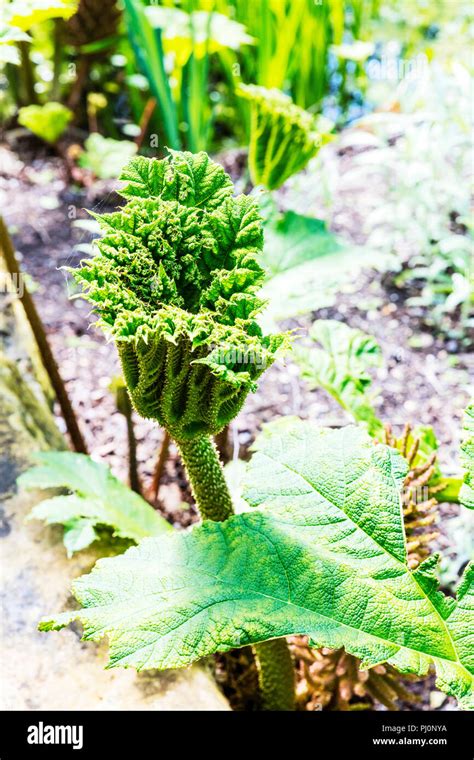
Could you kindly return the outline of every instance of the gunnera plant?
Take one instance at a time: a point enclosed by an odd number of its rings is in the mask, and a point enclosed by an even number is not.
[[[250,128],[249,167],[251,178],[254,185],[262,185],[269,190],[277,189],[292,175],[302,170],[313,156],[318,152],[325,139],[317,128],[317,123],[314,116],[293,103],[290,97],[278,89],[267,89],[261,86],[240,84],[238,91],[239,95],[250,102],[251,116]]]
[[[212,438],[237,415],[248,393],[256,390],[258,377],[274,361],[277,351],[287,343],[286,335],[264,336],[255,318],[265,303],[257,295],[265,274],[258,261],[263,244],[262,224],[255,200],[247,196],[232,197],[233,184],[222,168],[203,154],[172,152],[163,160],[136,157],[125,168],[121,178],[127,182],[120,194],[129,199],[125,207],[113,213],[96,216],[104,233],[97,244],[98,254],[83,263],[79,270],[71,270],[100,318],[98,323],[115,341],[122,364],[124,376],[134,407],[141,416],[156,420],[175,440],[188,470],[198,506],[211,519],[226,519],[230,510],[221,488],[223,481],[219,468],[204,486],[205,500],[201,499],[201,478],[195,478],[205,461],[211,476],[217,464]]]
[[[100,218],[105,231],[96,256],[75,273],[120,352],[129,393],[139,412],[162,423],[178,444],[204,524],[187,531],[168,531],[169,535],[150,535],[118,557],[100,560],[91,573],[74,581],[73,592],[82,607],[42,618],[40,630],[57,630],[79,619],[87,640],[109,637],[110,665],[143,669],[183,667],[207,655],[253,646],[264,708],[285,711],[295,707],[295,672],[286,636],[307,636],[310,648],[341,649],[360,659],[362,670],[386,663],[403,673],[422,675],[434,664],[439,687],[456,697],[462,707],[473,707],[473,664],[467,633],[472,627],[473,566],[466,568],[453,600],[438,589],[438,555],[430,556],[414,570],[409,567],[400,495],[408,466],[398,450],[373,441],[365,430],[353,426],[333,431],[302,420],[275,431],[256,451],[246,472],[242,497],[250,508],[234,516],[231,499],[211,437],[236,414],[260,375],[287,341],[285,336],[264,337],[255,319],[262,305],[256,293],[262,275],[257,261],[262,242],[259,217],[253,199],[232,197],[232,184],[221,168],[203,154],[172,153],[164,161],[134,159],[125,171],[127,205],[120,212]],[[465,445],[465,461],[472,471],[472,444]]]
[[[141,416],[156,420],[176,442],[187,472],[201,518],[222,521],[234,512],[213,439],[238,413],[248,393],[257,389],[257,380],[288,342],[286,334],[265,336],[255,320],[265,303],[257,295],[265,275],[258,260],[263,247],[262,225],[256,201],[248,196],[233,197],[233,185],[227,173],[205,153],[170,152],[163,160],[136,157],[126,166],[120,178],[127,183],[120,192],[129,202],[115,213],[96,216],[104,234],[97,244],[97,254],[72,273],[99,316],[99,324],[116,343],[132,404]],[[271,670],[274,660],[293,681],[293,668],[285,640],[260,645],[260,671]],[[274,706],[275,694],[263,694],[269,705]],[[270,683],[270,693],[281,685]]]

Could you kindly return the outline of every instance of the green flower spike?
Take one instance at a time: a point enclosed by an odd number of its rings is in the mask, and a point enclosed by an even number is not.
[[[255,200],[247,196],[232,197],[233,185],[227,174],[204,153],[195,154],[170,151],[170,155],[162,160],[135,157],[124,169],[121,178],[127,182],[121,193],[129,201],[121,210],[97,217],[104,234],[97,244],[99,253],[73,272],[100,317],[100,324],[116,342],[133,405],[141,416],[157,420],[179,442],[217,434],[239,411],[249,391],[255,391],[257,378],[274,360],[276,352],[287,341],[284,335],[263,336],[255,318],[264,304],[256,295],[265,274],[257,261],[263,245],[262,225]]]
[[[315,118],[305,110],[295,105],[289,96],[277,89],[267,89],[261,86],[240,84],[238,92],[240,96],[250,101],[251,107],[251,116],[249,158],[249,166],[251,178],[254,185],[262,185],[271,191],[278,188],[292,175],[302,170],[319,149],[326,139],[317,129]]]

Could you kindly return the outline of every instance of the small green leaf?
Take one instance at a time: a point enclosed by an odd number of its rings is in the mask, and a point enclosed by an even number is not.
[[[373,265],[374,253],[368,247],[360,248],[348,244],[334,235],[322,220],[298,214],[293,211],[280,212],[272,200],[264,196],[259,204],[264,221],[264,248],[262,264],[266,271],[266,280],[261,295],[270,303],[262,317],[267,329],[274,329],[274,323],[332,305],[335,300],[337,291],[362,267]]]
[[[258,507],[221,523],[207,521],[189,532],[145,540],[117,558],[100,560],[93,571],[74,582],[74,593],[83,608],[43,619],[41,630],[59,629],[77,618],[84,625],[84,638],[96,641],[107,635],[110,645],[110,666],[132,666],[138,669],[180,667],[208,654],[293,634],[307,634],[314,646],[345,647],[368,667],[388,661],[403,672],[425,673],[434,662],[440,687],[457,697],[464,708],[472,704],[472,613],[468,606],[473,584],[464,576],[456,603],[445,599],[437,592],[433,563],[414,573],[407,567],[400,493],[407,465],[395,450],[376,444],[361,429],[325,430],[309,424],[275,439],[269,438],[251,461],[247,484],[247,499]]]
[[[19,110],[18,122],[42,139],[51,144],[56,143],[63,133],[73,116],[72,112],[60,103],[53,102],[49,102],[43,106],[33,105],[24,107]]]
[[[293,211],[278,212],[274,204],[267,201],[261,206],[265,222],[264,227],[265,243],[264,248],[263,265],[271,277],[296,267],[305,262],[335,253],[342,249],[342,245],[334,234],[327,229],[326,223],[322,220],[298,214]]]
[[[86,548],[96,540],[100,538],[94,528],[94,521],[86,518],[80,518],[64,524],[64,530],[63,541],[69,558],[76,552]]]
[[[137,144],[128,140],[117,140],[110,138],[106,138],[98,133],[91,133],[85,141],[85,152],[80,155],[79,160],[79,165],[91,171],[100,179],[109,179],[116,178],[120,173],[124,166],[137,152]]]
[[[16,27],[2,23],[0,23],[0,45],[23,41],[29,42],[32,40],[31,36],[24,31],[18,27]]]
[[[48,524],[61,524],[65,526],[64,542],[69,554],[84,548],[98,538],[95,527],[104,526],[112,529],[113,535],[138,542],[145,536],[157,535],[171,530],[171,526],[141,497],[115,478],[107,467],[95,462],[85,455],[68,452],[48,452],[35,455],[40,464],[27,471],[18,478],[19,487],[30,489],[45,489],[56,488],[67,489],[72,493],[53,497],[36,504],[27,519],[43,520]]]
[[[382,433],[383,427],[373,408],[369,390],[372,380],[366,369],[380,364],[381,351],[374,338],[357,329],[353,329],[341,322],[333,320],[318,320],[313,323],[309,336],[323,348],[296,346],[293,357],[302,370],[302,376],[312,388],[322,387],[336,399],[341,406],[352,414],[356,421],[367,423],[370,435],[376,435]]]
[[[32,38],[24,31],[18,27],[13,26],[0,22],[0,63],[8,63],[16,65],[20,65],[20,56],[18,48],[14,43],[21,42],[30,42]]]
[[[0,63],[7,64],[20,65],[21,62],[19,50],[14,46],[8,43],[4,44],[0,40]]]

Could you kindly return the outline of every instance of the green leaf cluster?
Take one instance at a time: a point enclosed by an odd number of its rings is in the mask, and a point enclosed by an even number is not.
[[[372,380],[366,369],[380,365],[381,353],[379,346],[373,337],[336,320],[316,320],[308,333],[314,342],[320,344],[321,348],[315,346],[307,347],[297,346],[294,351],[294,357],[301,369],[303,378],[313,387],[323,387],[345,409],[350,412],[356,421],[366,423],[370,434],[375,435],[383,433],[382,423],[375,413],[369,391]]]
[[[110,665],[143,668],[180,667],[210,653],[295,634],[307,634],[313,646],[342,647],[362,660],[364,668],[388,661],[401,671],[424,675],[434,663],[438,686],[456,697],[463,708],[473,707],[473,572],[468,568],[461,582],[456,600],[438,592],[435,555],[414,571],[408,567],[400,495],[407,465],[396,451],[382,444],[375,445],[365,431],[352,427],[335,431],[301,423],[265,438],[251,461],[244,494],[252,509],[220,523],[207,521],[188,532],[146,539],[119,557],[99,561],[91,574],[78,578],[73,590],[83,609],[45,618],[40,627],[44,630],[58,629],[77,619],[84,625],[84,638],[97,641],[106,634],[110,643]]]
[[[280,187],[289,177],[303,169],[311,158],[317,153],[323,142],[323,137],[317,129],[315,118],[303,109],[295,105],[289,96],[277,89],[267,89],[260,86],[241,84],[237,93],[250,102],[251,112],[249,163],[251,178],[254,185],[262,185],[270,190]]]
[[[30,105],[19,109],[18,122],[25,127],[38,137],[44,140],[48,143],[53,144],[57,142],[64,132],[73,116],[72,112],[65,106],[57,102],[49,102],[44,105]]]
[[[73,273],[100,316],[100,324],[116,342],[123,367],[124,375],[134,406],[142,416],[155,419],[178,441],[216,434],[238,413],[249,391],[256,390],[256,380],[273,361],[277,351],[287,342],[284,335],[264,336],[256,318],[265,303],[257,295],[265,274],[259,262],[263,244],[262,225],[255,200],[247,196],[233,197],[233,185],[227,174],[204,153],[171,152],[164,160],[136,157],[126,166],[120,178],[126,182],[120,193],[129,201],[120,211],[96,217],[104,233],[97,245],[99,253]]]
[[[158,535],[171,530],[171,526],[142,498],[113,476],[107,467],[92,460],[87,456],[70,452],[47,452],[34,455],[39,464],[18,477],[18,486],[27,489],[57,489],[68,490],[66,494],[56,495],[37,504],[30,513],[28,519],[44,520],[48,524],[60,524],[64,526],[64,541],[69,557],[75,552],[84,549],[100,537],[97,530],[104,527],[112,530],[113,536],[137,542],[147,536]]]

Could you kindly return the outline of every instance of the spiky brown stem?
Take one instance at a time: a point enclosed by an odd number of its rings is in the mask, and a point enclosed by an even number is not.
[[[314,650],[309,647],[306,637],[292,637],[289,642],[297,664],[299,679],[297,694],[298,709],[312,710],[349,711],[370,709],[376,700],[391,710],[397,710],[397,699],[414,702],[418,699],[409,692],[400,681],[400,675],[389,665],[380,665],[368,670],[361,670],[359,659],[341,649],[335,650],[326,649]]]

